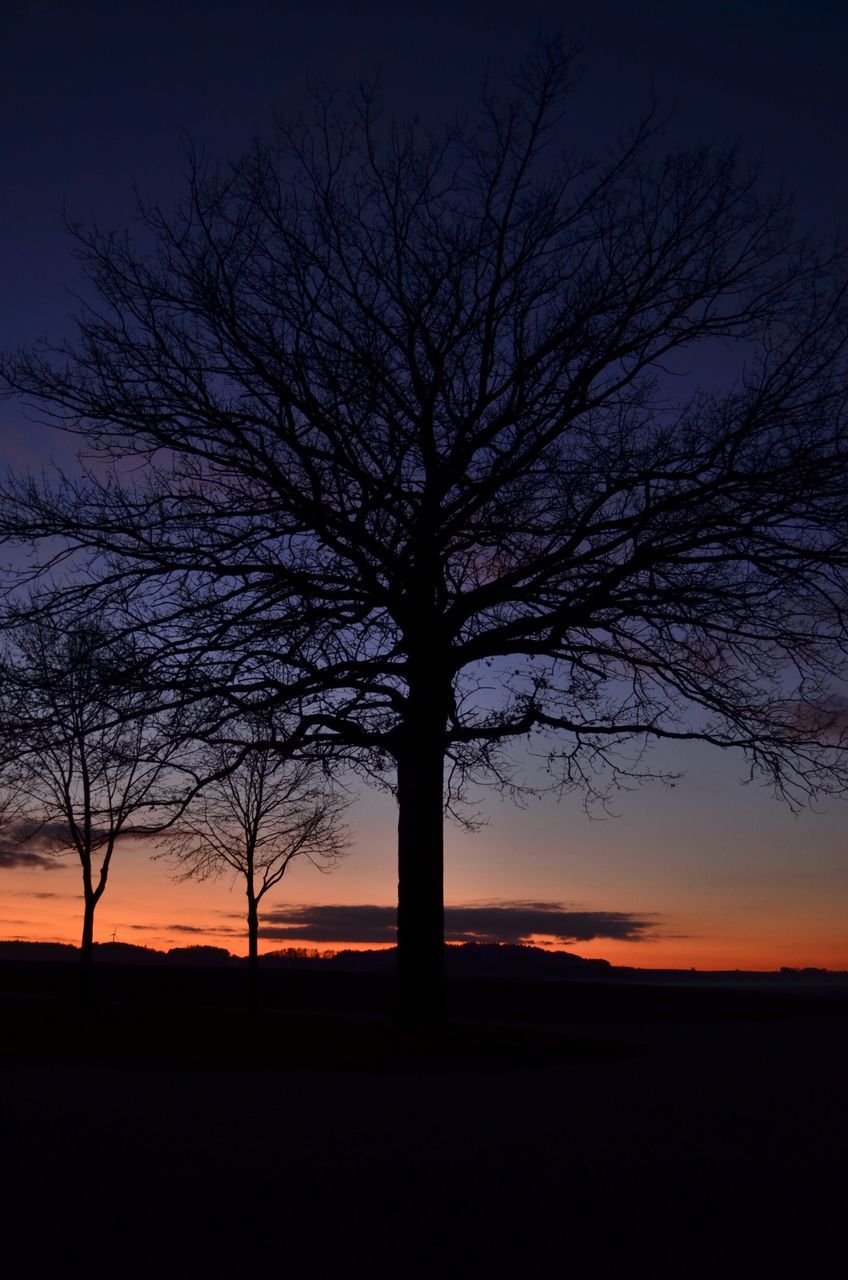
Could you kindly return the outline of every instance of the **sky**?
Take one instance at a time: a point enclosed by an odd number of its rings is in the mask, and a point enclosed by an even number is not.
[[[0,348],[67,332],[80,279],[61,215],[121,229],[133,218],[133,187],[166,206],[179,194],[186,133],[215,156],[231,157],[267,128],[272,113],[296,112],[308,78],[349,86],[379,70],[388,100],[397,111],[434,119],[473,107],[482,69],[513,63],[540,30],[587,37],[580,80],[567,126],[587,151],[609,144],[654,99],[668,115],[668,142],[734,145],[760,165],[763,185],[795,191],[798,226],[826,236],[848,224],[848,170],[844,163],[848,13],[842,4],[699,0],[687,3],[479,4],[230,3],[146,0],[5,0],[0,13]],[[814,965],[848,970],[848,805],[837,800],[795,817],[756,784],[742,786],[743,761],[696,744],[655,757],[659,765],[686,773],[673,789],[650,784],[615,798],[616,817],[589,818],[576,796],[543,799],[522,809],[488,794],[480,798],[484,827],[474,835],[448,826],[446,852],[446,894],[449,930],[459,939],[472,927],[500,940],[537,939],[586,955],[647,967],[750,968]],[[370,945],[384,937],[396,892],[393,803],[386,796],[364,791],[349,814],[354,837],[348,858],[329,876],[296,863],[268,903],[263,949],[295,945]],[[164,947],[203,942],[243,952],[242,891],[228,881],[178,884],[140,841],[119,848],[95,936]],[[78,867],[68,860],[28,869],[0,845],[0,936],[75,941],[81,921]],[[19,469],[68,458],[68,442],[28,419],[18,404],[0,402],[0,461]]]

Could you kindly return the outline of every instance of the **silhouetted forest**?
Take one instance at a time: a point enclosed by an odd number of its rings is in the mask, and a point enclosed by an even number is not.
[[[788,982],[841,982],[848,974],[820,968],[783,966],[779,971],[712,970],[676,970],[614,965],[603,959],[589,959],[564,951],[551,951],[528,945],[466,943],[446,948],[445,963],[448,974],[488,977],[549,978],[590,977],[614,980],[630,977],[639,982],[688,983],[713,983],[723,980],[747,985],[779,982],[785,987]],[[199,944],[161,950],[144,946],[114,941],[94,945],[94,956],[100,965],[177,965],[243,968],[250,958],[234,955],[221,947]],[[397,967],[397,948],[345,950],[323,952],[307,948],[291,947],[264,953],[263,970],[343,970],[391,974]],[[80,950],[71,944],[0,940],[0,961],[39,962],[76,962]]]

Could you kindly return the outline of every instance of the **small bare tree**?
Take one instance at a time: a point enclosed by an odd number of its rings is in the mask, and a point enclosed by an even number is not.
[[[202,763],[203,773],[211,780],[199,791],[178,822],[157,841],[177,869],[177,878],[203,880],[231,873],[244,882],[247,904],[249,991],[251,1008],[258,1003],[258,949],[260,904],[267,893],[280,883],[294,858],[305,858],[321,872],[332,869],[343,854],[348,834],[340,819],[347,802],[331,786],[320,762],[288,758],[274,742],[274,734],[264,722],[247,720],[241,745],[232,735],[226,745],[210,746]]]
[[[153,833],[166,821],[175,751],[174,720],[154,711],[132,682],[139,656],[131,639],[113,634],[106,625],[83,620],[67,631],[67,615],[57,615],[53,622],[43,600],[28,621],[9,628],[3,665],[4,685],[0,748],[4,789],[13,804],[11,829],[24,847],[37,841],[52,854],[74,853],[80,862],[83,882],[83,925],[81,943],[81,1001],[87,1007],[93,1000],[92,966],[95,910],[105,891],[119,839]]]

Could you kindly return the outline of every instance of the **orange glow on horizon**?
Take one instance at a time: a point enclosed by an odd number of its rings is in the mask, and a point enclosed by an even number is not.
[[[766,853],[738,835],[723,863],[724,845],[714,857],[687,857],[685,839],[692,839],[689,806],[680,806],[689,826],[655,841],[652,853],[629,848],[634,831],[622,823],[589,827],[578,855],[556,844],[556,832],[507,810],[501,830],[492,830],[486,838],[453,836],[447,864],[446,897],[454,905],[542,902],[580,911],[631,915],[644,936],[628,941],[604,937],[572,942],[536,935],[523,939],[532,944],[633,968],[772,971],[785,967],[848,971],[848,870],[841,830],[831,823],[831,845],[813,838],[816,828],[795,823],[774,828],[769,837],[772,851],[783,835],[789,852]],[[95,916],[95,939],[147,946],[161,951],[193,945],[217,946],[241,957],[246,954],[246,903],[241,885],[228,879],[184,882],[172,880],[168,866],[139,841],[121,848]],[[367,904],[391,908],[396,865],[389,806],[381,822],[359,833],[359,848],[330,876],[317,876],[308,866],[296,867],[265,904],[267,917],[291,907]],[[10,869],[0,873],[0,938],[79,944],[82,920],[80,870],[72,858],[61,858],[52,869]],[[391,945],[309,938],[307,924],[296,930],[281,920],[284,937],[260,939],[261,953],[295,947],[318,951],[369,950]]]
[[[848,972],[848,949],[842,941],[831,939],[753,935],[745,936],[662,937],[633,941],[600,938],[566,944],[537,935],[523,940],[525,945],[534,945],[551,952],[563,951],[589,959],[605,959],[613,965],[647,969],[776,971],[784,966],[798,968],[811,967]],[[216,926],[213,912],[206,916],[202,909],[192,914],[197,918],[176,928],[153,920],[131,919],[125,908],[121,911],[122,923],[115,923],[116,913],[105,896],[96,915],[95,940],[101,942],[115,940],[163,951],[195,945],[219,946],[238,956],[247,955],[246,935],[231,911],[226,926]],[[18,905],[26,910],[26,919],[3,915],[0,919],[0,937],[4,940],[40,941],[78,944],[82,918],[79,903],[63,899],[61,908],[52,900],[19,896]],[[315,941],[306,937],[260,940],[261,955],[293,948],[328,953],[387,949],[392,944]]]

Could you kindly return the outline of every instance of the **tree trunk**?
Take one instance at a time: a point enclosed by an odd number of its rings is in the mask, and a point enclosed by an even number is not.
[[[445,716],[441,700],[433,689],[425,684],[421,690],[410,688],[410,713],[396,754],[398,813],[398,969],[399,979],[398,1020],[410,1026],[435,1027],[444,1023],[446,1016],[444,982],[444,888],[443,879],[444,737]]]
[[[248,892],[248,941],[249,945],[248,960],[248,977],[249,1005],[252,1011],[258,1007],[259,960],[258,951],[258,905],[256,899]]]
[[[84,899],[84,911],[83,928],[80,952],[80,1003],[83,1008],[92,1008],[94,1003],[93,964],[93,934],[94,916],[97,899],[93,894],[86,893]]]

